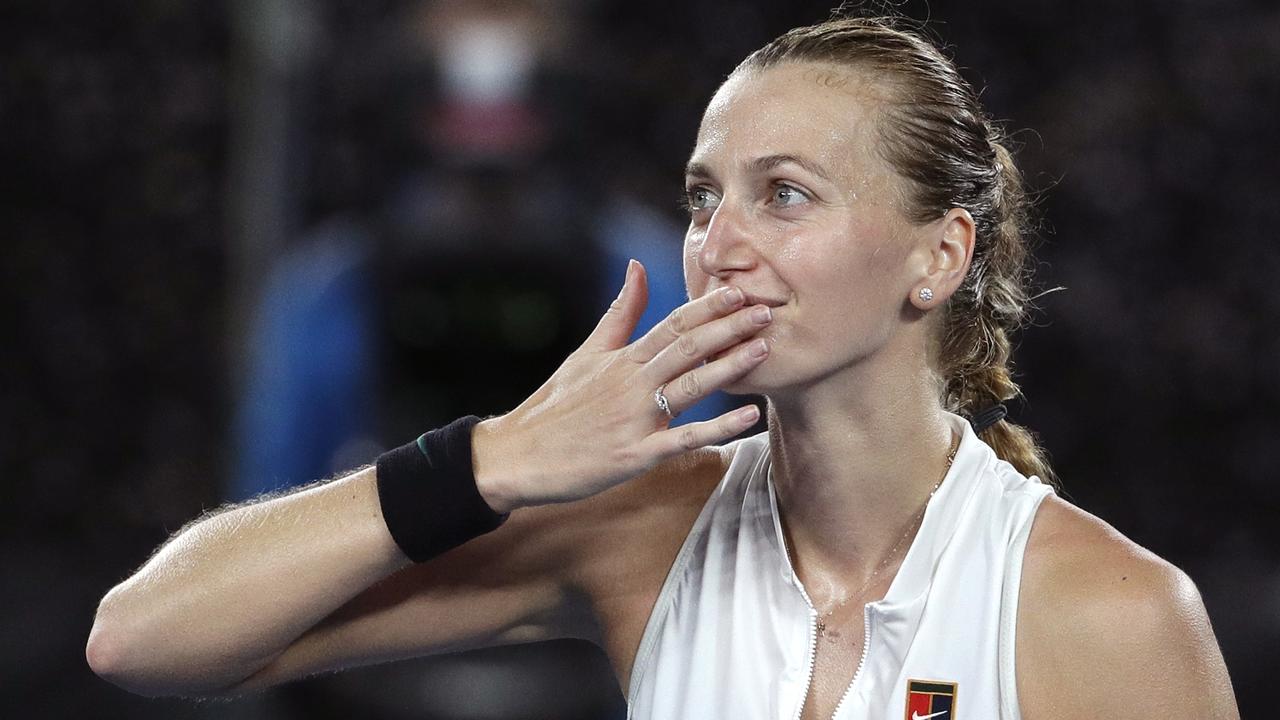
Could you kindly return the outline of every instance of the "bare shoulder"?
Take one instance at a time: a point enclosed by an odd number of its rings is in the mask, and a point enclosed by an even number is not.
[[[641,476],[597,496],[575,503],[573,523],[577,552],[569,581],[591,606],[591,614],[598,625],[592,638],[608,654],[621,688],[627,688],[632,665],[646,624],[671,566],[693,524],[732,461],[733,446],[701,448],[670,459]]]
[[[1100,519],[1052,495],[1039,509],[1027,546],[1019,604],[1016,648],[1018,689],[1023,716],[1028,719],[1086,717],[1239,718],[1227,670],[1198,591],[1186,573],[1132,541]]]
[[[608,588],[618,587],[627,570],[636,570],[636,566],[671,560],[715,486],[723,476],[732,458],[733,447],[707,447],[681,454],[664,462],[642,475],[596,496],[566,506],[560,512],[572,515],[572,527],[580,542],[573,579],[599,594],[608,594]]]
[[[591,498],[581,501],[580,512],[597,510],[606,513],[612,513],[642,504],[682,502],[711,489],[706,483],[718,482],[732,461],[735,445],[703,447],[674,456],[652,468],[646,473]]]

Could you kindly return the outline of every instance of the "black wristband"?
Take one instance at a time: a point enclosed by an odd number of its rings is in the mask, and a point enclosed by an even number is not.
[[[376,478],[382,514],[391,535],[403,552],[415,562],[424,562],[500,526],[510,514],[497,514],[484,500],[476,486],[472,461],[472,430],[481,419],[474,415],[461,418],[442,428],[425,433],[415,441],[389,451],[379,456],[376,463]]]

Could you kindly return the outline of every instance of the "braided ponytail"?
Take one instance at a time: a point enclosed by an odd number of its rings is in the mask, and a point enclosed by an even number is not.
[[[1023,237],[1029,206],[1019,171],[997,132],[992,132],[989,140],[994,156],[990,225],[984,241],[976,245],[969,273],[961,288],[948,303],[939,360],[944,381],[943,402],[946,409],[971,418],[983,410],[1021,396],[1020,388],[1012,377],[1011,336],[1024,323],[1029,303],[1026,286],[1026,245]],[[1031,431],[1002,417],[979,433],[982,438],[1001,457],[1023,473],[1056,484],[1056,476]]]
[[[955,207],[967,209],[975,221],[976,241],[968,275],[945,307],[936,361],[942,381],[941,400],[945,409],[969,417],[1021,395],[1012,375],[1011,337],[1025,321],[1029,304],[1026,235],[1029,207],[1021,176],[999,130],[981,108],[975,92],[938,48],[914,29],[903,29],[895,17],[850,17],[792,30],[749,56],[734,73],[766,69],[787,62],[829,62],[868,71],[888,90],[879,128],[882,155],[909,184],[908,214],[918,223],[933,222]],[[1044,453],[1029,430],[1002,418],[981,431],[981,438],[1021,473],[1053,483],[1056,479]]]

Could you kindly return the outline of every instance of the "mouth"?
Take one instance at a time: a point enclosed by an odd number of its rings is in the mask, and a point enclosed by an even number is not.
[[[758,330],[749,337],[745,338],[730,346],[717,351],[709,356],[705,362],[712,362],[723,358],[731,354],[743,345],[762,337],[769,337],[771,347],[773,343],[771,330],[776,326],[771,324]],[[747,308],[759,305],[765,305],[774,309],[776,320],[777,318],[776,309],[788,305],[787,301],[762,298],[747,293],[743,307]]]
[[[788,303],[786,299],[774,299],[758,296],[748,292],[744,292],[745,298],[744,307],[749,307],[755,305],[765,305],[772,308],[780,307]]]

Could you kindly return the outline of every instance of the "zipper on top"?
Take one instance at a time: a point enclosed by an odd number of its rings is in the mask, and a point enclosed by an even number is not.
[[[870,644],[871,621],[870,616],[870,605],[864,605],[864,634],[860,659],[852,679],[838,703],[832,716],[832,720],[838,718],[846,702],[849,698],[864,667],[868,653]]]
[[[809,697],[816,663],[817,622],[818,614],[802,584],[797,582],[795,585],[808,605],[810,614],[809,633],[809,649],[807,657],[807,667],[802,700],[796,712],[794,720],[799,720]],[[869,650],[871,629],[870,604],[863,604],[864,633],[860,658],[853,677],[843,693],[832,715],[832,720],[838,718],[864,668]]]
[[[785,537],[782,532],[771,481],[772,467],[768,471],[767,481],[770,485],[770,504],[775,526],[775,531],[782,548],[782,554],[790,573],[791,583],[799,592],[808,607],[810,616],[809,629],[809,647],[807,657],[807,663],[802,700],[795,714],[794,720],[799,720],[810,693],[816,661],[817,628],[818,612],[802,583],[799,580],[786,545]],[[863,604],[864,632],[861,655],[854,676],[841,697],[832,716],[832,720],[838,717],[853,690],[865,664],[869,648],[871,625],[869,604]]]
[[[802,700],[795,714],[795,720],[800,720],[805,705],[808,697],[816,662],[816,640],[817,612],[810,601],[805,591],[800,587],[801,593],[809,606],[810,614],[809,637],[809,651]]]

